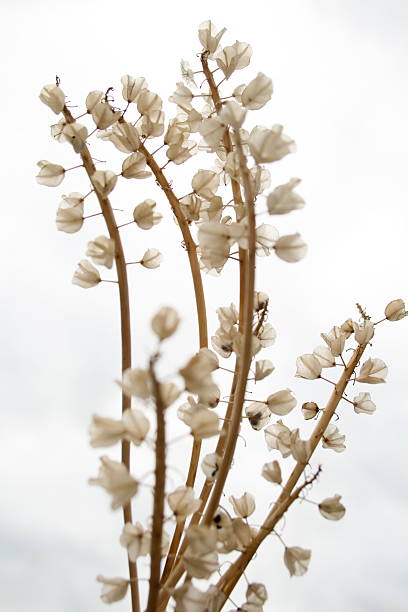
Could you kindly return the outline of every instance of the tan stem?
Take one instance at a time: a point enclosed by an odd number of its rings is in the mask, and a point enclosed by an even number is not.
[[[246,255],[245,294],[244,305],[242,353],[238,360],[238,379],[236,392],[234,398],[234,404],[224,455],[214,487],[204,515],[203,522],[209,526],[218,506],[232,461],[238,437],[249,371],[252,358],[252,347],[253,337],[252,328],[255,282],[256,229],[255,224],[255,205],[254,196],[250,181],[250,177],[243,149],[239,131],[235,131],[235,142],[244,189],[246,214],[248,225],[248,247]]]
[[[93,183],[92,177],[96,170],[88,148],[85,144],[80,152],[83,165],[93,186],[105,220],[109,234],[115,245],[115,260],[118,280],[120,309],[122,360],[122,372],[131,367],[131,333],[128,283],[126,266],[122,243],[112,208],[109,198],[100,194]],[[140,612],[140,605],[137,569],[136,564],[128,560],[131,591],[132,612]],[[125,466],[130,470],[130,443],[123,439],[121,449],[121,459]],[[132,522],[132,512],[131,503],[127,503],[123,508],[124,522]],[[131,398],[122,393],[122,413],[131,407]],[[63,113],[67,123],[75,123],[74,119],[68,108],[64,106]]]
[[[304,470],[306,464],[297,462],[281,493],[257,534],[247,548],[226,571],[217,584],[217,588],[223,592],[225,596],[229,596],[262,542],[273,530],[278,522],[297,497],[293,490]],[[347,385],[367,345],[357,347],[343,372],[330,397],[327,405],[309,439],[310,446],[309,461],[332,418],[341,399]]]
[[[151,541],[150,554],[151,558],[150,571],[149,592],[146,612],[156,612],[160,583],[161,549],[163,526],[166,470],[165,459],[166,446],[165,433],[165,409],[160,390],[160,386],[155,376],[154,365],[157,355],[150,360],[150,370],[153,386],[153,394],[155,399],[157,424],[155,450],[156,459],[155,470],[155,481],[153,511],[152,537]]]

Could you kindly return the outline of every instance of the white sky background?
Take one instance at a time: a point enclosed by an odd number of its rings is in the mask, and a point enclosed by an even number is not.
[[[263,387],[265,395],[289,386],[300,402],[315,400],[323,404],[331,389],[320,382],[293,379],[295,358],[321,344],[320,333],[356,314],[354,305],[357,300],[378,320],[390,299],[408,298],[406,277],[408,84],[406,78],[408,9],[405,2],[320,0],[236,3],[207,1],[202,9],[189,2],[59,2],[38,1],[2,6],[3,151],[3,241],[7,264],[3,268],[2,330],[3,414],[0,443],[2,467],[2,501],[0,505],[0,609],[11,612],[89,612],[103,609],[95,574],[126,576],[125,551],[116,543],[121,529],[121,512],[111,513],[105,492],[87,486],[87,478],[97,474],[99,452],[88,449],[87,429],[92,411],[115,417],[119,395],[113,381],[119,374],[118,312],[114,285],[106,284],[87,291],[71,285],[71,276],[90,239],[105,231],[101,220],[91,219],[80,233],[72,236],[55,232],[55,211],[62,194],[87,188],[80,170],[69,174],[59,188],[51,189],[35,184],[36,162],[43,158],[70,167],[79,162],[68,146],[53,143],[48,132],[55,115],[37,99],[40,88],[59,75],[68,99],[81,106],[88,91],[115,86],[119,98],[121,75],[146,76],[151,89],[167,100],[179,78],[179,59],[193,61],[200,48],[196,33],[199,22],[211,18],[219,28],[226,26],[223,45],[242,40],[254,46],[251,66],[231,79],[233,86],[250,80],[261,70],[274,79],[274,98],[260,113],[250,113],[249,125],[281,123],[298,144],[298,152],[271,167],[273,187],[296,175],[303,179],[299,189],[308,207],[283,218],[263,218],[284,233],[300,231],[310,246],[307,259],[293,266],[272,257],[259,262],[257,288],[271,294],[270,321],[278,331],[278,342],[261,356],[273,360],[276,370]],[[322,449],[314,463],[323,462],[323,474],[309,497],[318,501],[339,492],[348,510],[340,523],[325,521],[312,504],[300,504],[288,514],[282,536],[288,545],[313,549],[310,571],[302,578],[288,578],[281,544],[273,537],[262,548],[247,577],[266,583],[270,595],[265,611],[401,611],[406,609],[407,476],[405,373],[408,326],[404,321],[379,326],[370,355],[382,358],[391,367],[387,385],[358,385],[355,392],[369,391],[379,408],[374,416],[358,415],[345,403],[338,426],[346,436],[347,451],[341,455]],[[134,181],[112,198],[127,221],[135,204],[147,197],[155,198],[167,220],[148,233],[131,226],[123,232],[130,253],[137,259],[151,245],[163,251],[167,259],[160,270],[131,269],[135,324],[134,365],[143,366],[153,346],[153,336],[145,329],[151,314],[161,304],[175,305],[184,318],[179,334],[166,345],[163,372],[172,373],[196,350],[195,314],[187,262],[164,198],[152,181]],[[276,490],[258,476],[264,462],[275,458],[266,451],[263,435],[243,427],[238,457],[228,482],[227,495],[255,491],[258,507],[254,522],[260,522]],[[236,270],[233,261],[221,279],[206,277],[211,332],[216,330],[215,308],[236,299]],[[189,440],[171,446],[170,461],[174,486],[181,484],[180,465],[189,452]],[[191,173],[188,163],[178,170],[168,167],[167,177],[180,177],[178,195],[188,192]],[[149,511],[149,496],[145,489],[134,515],[145,524]],[[149,469],[149,453],[136,451],[134,469],[139,475]],[[97,146],[110,168],[118,163],[112,145]],[[292,428],[301,421],[299,409],[286,420]],[[129,599],[114,605],[119,612],[129,610]],[[210,167],[214,159],[207,158],[199,166]],[[312,426],[300,423],[305,436]],[[118,448],[105,453],[116,458]],[[244,599],[240,593],[234,599],[239,605]],[[140,574],[148,576],[142,561]],[[179,430],[171,423],[171,436]]]

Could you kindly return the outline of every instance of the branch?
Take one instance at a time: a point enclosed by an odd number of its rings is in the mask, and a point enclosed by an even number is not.
[[[122,243],[112,208],[109,198],[100,194],[93,184],[92,177],[96,169],[86,144],[80,152],[83,165],[93,186],[106,223],[110,238],[114,240],[115,248],[115,260],[118,279],[120,306],[122,359],[122,372],[131,367],[131,336],[128,282],[126,266]],[[137,571],[136,564],[128,559],[132,605],[132,612],[140,612],[140,606]],[[130,465],[130,442],[122,439],[121,450],[121,460],[129,471]],[[130,501],[123,509],[124,523],[132,522],[132,510]],[[122,413],[131,407],[131,398],[122,393]],[[68,108],[64,106],[63,113],[67,123],[75,123],[74,119]]]

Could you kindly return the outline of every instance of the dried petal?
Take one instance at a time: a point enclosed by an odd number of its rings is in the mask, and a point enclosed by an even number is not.
[[[268,481],[278,484],[282,484],[282,478],[281,469],[278,461],[274,460],[273,462],[265,463],[262,469],[261,475]]]
[[[318,506],[319,510],[323,517],[327,519],[336,521],[341,519],[345,514],[346,510],[344,506],[340,503],[341,495],[336,495],[333,497],[324,499]]]
[[[302,576],[307,572],[311,557],[311,550],[303,549],[299,547],[285,547],[284,562],[289,571],[290,576]]]
[[[88,248],[86,254],[87,256],[91,257],[92,261],[98,265],[102,265],[110,269],[112,268],[114,256],[115,256],[115,244],[113,240],[104,236],[99,236],[93,241],[88,242]]]
[[[292,391],[290,389],[286,389],[274,393],[268,396],[267,400],[267,404],[269,408],[273,413],[277,415],[282,416],[286,415],[293,410],[297,403],[296,398],[292,395]]]
[[[118,577],[108,578],[101,575],[97,575],[97,581],[102,583],[103,585],[101,594],[101,598],[104,603],[112,603],[123,599],[126,595],[129,583],[129,581],[125,579]]]
[[[370,393],[363,392],[353,398],[354,407],[354,411],[357,413],[373,414],[376,409],[376,405],[371,400]]]
[[[241,93],[241,102],[244,107],[250,110],[260,110],[271,98],[273,90],[272,80],[262,73],[258,73],[257,77],[250,82]]]
[[[312,354],[305,354],[301,356],[296,359],[297,370],[295,376],[311,380],[319,378],[322,370],[322,366],[320,362],[317,357]]]
[[[384,383],[386,378],[388,374],[388,369],[385,363],[381,359],[375,358],[370,358],[362,365],[359,376],[356,380],[360,382],[372,384]]]
[[[156,314],[153,318],[151,324],[154,332],[158,337],[161,341],[169,337],[174,334],[180,322],[180,319],[177,313],[173,308],[169,307],[162,307]]]
[[[295,233],[295,234],[283,236],[277,240],[274,247],[277,256],[286,262],[293,263],[300,261],[306,254],[307,250],[307,245],[302,239],[299,233]]]
[[[401,299],[397,299],[390,302],[386,307],[384,313],[386,317],[389,321],[397,321],[403,319],[407,314],[405,308],[405,302]]]
[[[98,271],[88,260],[84,259],[79,262],[78,267],[74,274],[72,279],[72,283],[77,285],[83,288],[91,288],[102,282]]]
[[[54,111],[54,113],[59,114],[63,110],[65,102],[65,96],[63,91],[58,85],[54,84],[48,84],[43,87],[39,95],[40,100]]]
[[[106,455],[100,458],[102,464],[100,468],[98,477],[89,479],[89,484],[102,486],[112,497],[112,501],[111,506],[113,510],[126,505],[137,492],[138,488],[138,483],[129,473],[127,468],[123,463],[111,460]]]

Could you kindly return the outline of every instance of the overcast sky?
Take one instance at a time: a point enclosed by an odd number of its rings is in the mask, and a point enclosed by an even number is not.
[[[105,231],[100,219],[90,220],[81,232],[71,236],[55,231],[55,211],[62,194],[86,189],[87,182],[80,172],[70,174],[59,188],[51,189],[35,184],[36,162],[44,158],[68,167],[79,163],[70,148],[51,141],[49,127],[56,117],[37,99],[41,87],[59,76],[70,103],[82,106],[88,91],[114,86],[119,92],[121,75],[143,76],[166,102],[180,79],[179,62],[182,57],[193,64],[201,48],[196,27],[207,18],[227,30],[222,44],[245,41],[254,47],[251,66],[230,79],[233,86],[250,81],[260,70],[272,78],[275,92],[267,108],[250,116],[251,125],[281,123],[299,150],[271,169],[273,187],[296,175],[303,180],[299,190],[308,206],[275,222],[281,234],[300,231],[310,247],[306,259],[293,266],[271,257],[259,263],[257,288],[271,294],[270,321],[278,331],[278,342],[261,357],[271,359],[277,368],[262,388],[267,394],[289,386],[300,403],[313,400],[323,404],[330,390],[319,382],[294,379],[296,357],[322,343],[319,334],[357,314],[354,305],[358,300],[377,321],[390,300],[408,297],[406,271],[408,122],[407,45],[408,9],[406,2],[393,0],[254,0],[245,4],[209,0],[198,7],[187,1],[144,3],[133,2],[17,0],[1,7],[3,187],[2,399],[3,411],[0,445],[2,472],[2,502],[0,506],[0,608],[8,612],[86,612],[103,610],[95,575],[126,576],[126,556],[117,541],[121,530],[121,513],[111,513],[106,493],[87,485],[88,478],[97,474],[99,452],[88,448],[87,428],[93,411],[115,418],[120,397],[114,381],[121,374],[117,303],[113,284],[86,290],[71,285],[72,272],[85,253],[87,242]],[[301,503],[289,513],[282,534],[287,545],[313,549],[310,571],[302,578],[288,578],[281,545],[274,537],[265,543],[248,574],[248,579],[265,582],[270,596],[265,611],[400,612],[406,609],[406,583],[407,450],[406,353],[408,326],[406,320],[379,326],[370,355],[382,358],[390,368],[387,385],[356,387],[356,393],[369,390],[379,410],[372,416],[357,415],[345,404],[338,426],[346,436],[347,452],[340,454],[321,449],[314,463],[323,463],[323,474],[309,497],[316,501],[340,493],[348,512],[340,523],[325,521],[312,504]],[[135,204],[147,197],[155,198],[166,219],[149,233],[131,227],[123,235],[131,256],[140,257],[147,247],[158,247],[166,257],[160,270],[134,270],[131,291],[134,324],[134,365],[143,367],[153,347],[153,337],[146,329],[152,312],[164,303],[176,307],[184,319],[178,335],[167,345],[162,372],[173,374],[196,349],[195,315],[189,274],[177,228],[154,181],[133,182],[114,203],[129,217]],[[264,462],[274,458],[265,448],[263,434],[244,428],[226,494],[257,493],[256,523],[261,521],[275,492],[258,475]],[[237,299],[236,269],[232,263],[222,278],[206,277],[211,333],[217,328],[215,309]],[[186,440],[170,445],[170,486],[178,486],[184,478],[180,466],[190,447]],[[135,518],[146,524],[150,510],[148,490],[135,503]],[[191,172],[187,164],[167,174],[188,192]],[[149,469],[149,450],[135,453],[134,472],[140,475]],[[302,423],[299,408],[286,422],[306,434],[310,425]],[[118,159],[108,144],[100,150],[107,161]],[[119,612],[130,611],[129,599],[114,605]],[[170,419],[170,436],[177,434],[174,407]],[[140,576],[148,577],[148,567],[141,562]],[[105,450],[110,457],[118,457],[117,448]],[[214,162],[204,157],[201,166],[207,168]],[[240,588],[234,603],[244,602]],[[171,117],[175,109],[165,102]]]

